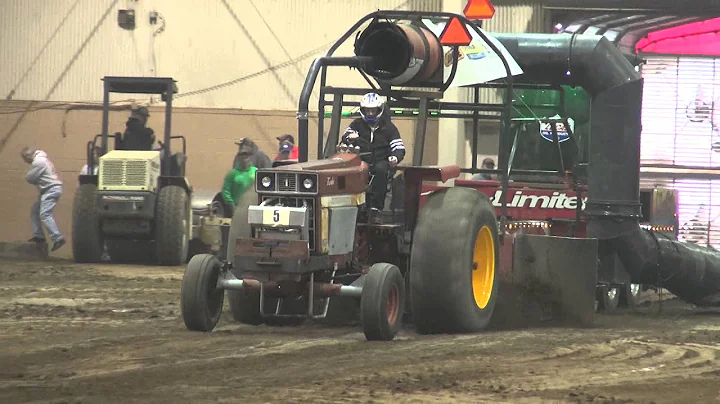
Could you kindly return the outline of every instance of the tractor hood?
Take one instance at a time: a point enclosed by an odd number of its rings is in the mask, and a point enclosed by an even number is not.
[[[310,161],[279,166],[275,169],[281,170],[296,171],[322,171],[327,170],[356,169],[361,167],[363,163],[359,155],[350,153],[337,153],[329,158],[320,160]]]

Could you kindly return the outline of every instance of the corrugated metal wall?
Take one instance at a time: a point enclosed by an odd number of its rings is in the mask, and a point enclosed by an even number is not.
[[[443,2],[442,0],[410,0],[408,3],[406,8],[409,10],[422,11],[441,11]]]
[[[150,75],[171,76],[179,81],[180,95],[177,106],[223,107],[294,110],[308,68],[314,57],[324,54],[327,48],[360,17],[379,8],[440,9],[441,0],[380,0],[372,2],[337,0],[221,0],[200,2],[188,0],[138,0],[45,0],[41,1],[3,0],[0,5],[0,97],[8,99],[25,99],[59,101],[100,101],[102,96],[101,77],[107,75]],[[137,25],[134,30],[124,30],[117,25],[118,9],[135,8]],[[357,73],[345,70],[336,81],[345,85],[362,82]],[[153,10],[161,14],[157,25],[150,25],[148,15]],[[337,54],[350,54],[352,49],[348,46],[340,49]]]
[[[550,13],[543,8],[543,6],[531,1],[525,1],[514,4],[497,6],[495,16],[490,20],[483,22],[483,29],[490,32],[507,33],[533,33],[550,32],[551,26]],[[502,102],[502,96],[498,91],[486,89],[482,89],[480,95],[481,102],[490,103]]]
[[[492,32],[512,33],[513,32],[548,32],[550,28],[550,22],[549,15],[540,3],[531,1],[521,1],[511,5],[497,5],[494,17],[490,20],[483,22],[483,29]]]

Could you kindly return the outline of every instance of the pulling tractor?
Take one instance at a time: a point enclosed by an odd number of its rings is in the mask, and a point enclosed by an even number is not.
[[[221,226],[229,226],[229,221],[222,212],[222,201],[217,195],[193,199],[193,189],[185,175],[186,141],[184,136],[171,136],[172,101],[177,89],[176,82],[171,78],[127,77],[105,76],[103,80],[104,92],[102,111],[102,132],[87,144],[87,167],[98,167],[97,172],[79,176],[79,186],[74,199],[72,234],[74,258],[76,262],[91,263],[100,262],[106,250],[112,262],[135,263],[156,263],[162,265],[182,265],[195,252],[218,253],[222,248]],[[113,136],[113,150],[110,150],[109,119],[111,93],[160,95],[165,104],[164,131],[160,149],[146,150],[124,150],[120,132]],[[172,154],[171,143],[173,139],[182,141],[182,152]],[[100,140],[101,155],[96,162],[94,151]]]
[[[512,90],[513,77],[501,45],[465,17],[450,13],[399,11],[379,11],[365,16],[331,47],[327,55],[314,60],[301,93],[298,111],[300,162],[257,171],[254,190],[246,193],[234,212],[226,260],[203,254],[194,256],[188,264],[182,283],[181,312],[188,330],[211,332],[219,321],[226,291],[233,318],[245,324],[278,323],[326,318],[333,302],[345,298],[356,301],[361,325],[367,340],[392,340],[400,329],[403,318],[410,318],[419,334],[477,332],[509,315],[527,311],[514,308],[517,301],[527,302],[528,296],[552,308],[556,317],[575,324],[593,324],[598,262],[597,239],[526,234],[507,237],[507,219],[497,217],[493,201],[484,193],[467,186],[444,187],[421,196],[424,183],[444,183],[461,175],[460,166],[421,166],[429,111],[439,118],[466,119],[490,106],[477,101],[465,103],[440,101],[459,68],[459,45],[447,48],[452,57],[448,59],[438,36],[425,25],[423,18],[447,22],[457,18],[504,64],[503,85]],[[383,211],[383,224],[362,221],[370,169],[353,147],[342,146],[338,152],[343,106],[358,106],[358,102],[349,100],[372,90],[387,98],[390,106],[418,111],[411,165],[397,167],[403,179],[403,190],[394,189],[392,209]],[[310,93],[320,75],[318,160],[308,161],[308,108]],[[368,83],[368,88],[339,88],[326,85],[328,68],[332,66],[356,67]],[[368,22],[355,43],[355,57],[333,56],[334,51]],[[511,97],[503,105],[490,107],[499,113],[509,135]],[[324,118],[327,106],[331,106],[330,123],[325,140]],[[449,76],[444,74],[443,60],[451,60]],[[505,190],[509,180],[502,174]],[[509,247],[512,256],[502,255]]]

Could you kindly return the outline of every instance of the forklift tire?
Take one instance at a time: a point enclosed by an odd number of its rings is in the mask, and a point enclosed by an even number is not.
[[[498,295],[499,241],[495,210],[487,196],[473,189],[458,187],[451,187],[431,193],[419,214],[411,249],[410,275],[411,310],[416,329],[421,334],[454,333],[476,332],[487,328],[492,316]]]
[[[182,187],[174,185],[167,185],[160,190],[157,201],[155,223],[155,257],[158,264],[173,266],[182,265],[187,257],[189,246],[189,237],[188,233],[190,216],[190,202],[187,192]]]
[[[99,214],[100,209],[99,200],[97,193],[97,185],[93,184],[83,184],[77,189],[73,205],[72,242],[73,255],[75,262],[82,263],[100,263],[104,250],[104,245]]]
[[[641,284],[636,284],[628,283],[623,288],[619,288],[619,303],[620,307],[627,308],[633,308],[637,307],[640,303],[640,296],[643,290]]]
[[[387,263],[377,263],[372,266],[365,277],[362,289],[360,305],[360,321],[367,341],[392,341],[402,327],[402,323],[405,301],[405,281],[398,267]]]
[[[188,264],[182,281],[181,292],[181,311],[184,322],[188,330],[209,332],[213,330],[219,321],[222,312],[224,301],[224,291],[216,287],[221,268],[221,263],[217,258],[209,254],[201,254],[193,257]]]

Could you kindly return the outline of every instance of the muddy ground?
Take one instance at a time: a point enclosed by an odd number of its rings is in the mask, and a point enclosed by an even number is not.
[[[720,311],[701,310],[674,300],[649,303],[635,311],[598,316],[596,326],[588,329],[547,328],[453,336],[419,336],[409,328],[391,343],[366,342],[359,327],[335,327],[317,324],[285,328],[237,325],[226,312],[214,333],[187,332],[179,313],[179,291],[184,268],[76,265],[66,261],[28,262],[0,260],[0,402],[151,402],[155,403],[204,402],[474,402],[657,402],[695,403],[720,401]]]

